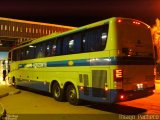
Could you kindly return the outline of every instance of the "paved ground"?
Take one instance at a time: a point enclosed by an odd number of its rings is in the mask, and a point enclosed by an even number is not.
[[[67,102],[58,102],[53,99],[53,98],[39,94],[34,93],[17,89],[13,87],[8,85],[7,82],[1,81],[0,84],[0,103],[2,103],[8,112],[10,114],[14,114],[15,116],[20,113],[25,115],[30,113],[35,114],[40,114],[44,115],[40,117],[48,117],[48,115],[46,116],[43,114],[63,114],[63,117],[58,116],[53,116],[58,118],[56,119],[65,118],[71,118],[66,116],[68,116],[73,115],[71,116],[74,120],[79,118],[83,118],[83,115],[78,117],[76,116],[80,114],[84,114],[88,115],[84,117],[89,119],[89,117],[92,117],[88,114],[93,114],[91,115],[95,117],[90,118],[90,119],[94,120],[100,120],[98,115],[102,115],[102,118],[107,118],[111,117],[116,118],[120,118],[115,116],[123,114],[125,115],[132,114],[160,114],[160,85],[159,81],[156,81],[156,90],[155,94],[146,98],[139,99],[125,102],[122,102],[116,105],[112,106],[101,105],[91,104],[83,106],[75,106],[71,105]],[[103,116],[103,115],[107,114],[114,115],[112,116]],[[26,115],[25,118],[27,118]],[[47,119],[50,120],[50,118]],[[21,93],[19,94],[16,93]],[[35,117],[34,115],[33,118]]]
[[[0,98],[10,95],[20,93],[20,90],[19,89],[15,89],[14,87],[10,85],[5,81],[0,80]]]

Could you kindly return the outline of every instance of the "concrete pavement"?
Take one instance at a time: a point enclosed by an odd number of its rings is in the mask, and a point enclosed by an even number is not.
[[[0,98],[10,95],[17,94],[21,92],[20,90],[13,87],[14,86],[9,85],[7,81],[2,81],[4,80],[0,79]]]
[[[0,79],[0,99],[3,97],[10,95],[16,94],[21,92],[19,91],[21,90],[16,89],[12,86],[7,83],[7,81],[2,81],[4,80]],[[2,118],[6,116],[6,111],[4,107],[0,104],[0,120],[5,118]]]

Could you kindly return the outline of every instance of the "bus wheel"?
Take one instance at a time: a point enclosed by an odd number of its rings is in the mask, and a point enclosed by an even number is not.
[[[77,93],[75,88],[74,85],[69,85],[67,88],[67,93],[66,94],[67,100],[70,104],[75,105],[79,105],[80,101],[77,97]]]
[[[57,82],[53,84],[52,89],[52,95],[54,99],[58,101],[62,101],[62,91],[58,83]]]

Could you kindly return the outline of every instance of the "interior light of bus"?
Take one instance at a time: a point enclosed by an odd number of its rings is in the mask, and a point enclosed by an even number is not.
[[[31,45],[28,47],[32,48],[35,46]]]
[[[118,19],[118,21],[116,22],[121,23],[122,21],[122,19]]]

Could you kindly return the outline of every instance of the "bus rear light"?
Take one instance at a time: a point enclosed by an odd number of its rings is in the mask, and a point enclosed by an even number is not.
[[[155,89],[151,92],[155,93]]]
[[[120,23],[122,22],[122,19],[118,19],[117,22]]]
[[[84,87],[82,86],[80,86],[80,91],[84,91]]]
[[[114,75],[114,88],[117,89],[122,89],[123,73],[124,72],[120,69],[116,69],[113,71]]]
[[[133,25],[134,24],[140,25],[140,22],[136,21],[133,21]]]
[[[114,70],[114,80],[117,81],[122,81],[123,79],[123,71],[121,69],[118,69]]]
[[[124,100],[125,98],[126,97],[122,94],[121,96],[120,94],[120,100]]]
[[[110,89],[107,87],[105,87],[105,91],[108,91]]]

